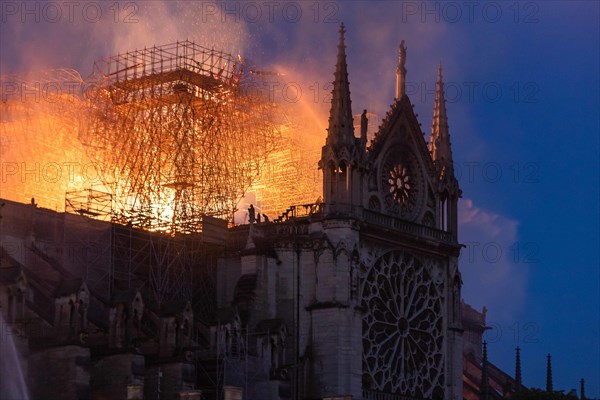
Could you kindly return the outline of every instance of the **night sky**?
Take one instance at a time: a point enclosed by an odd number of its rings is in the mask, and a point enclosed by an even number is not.
[[[515,346],[521,346],[524,385],[544,388],[546,355],[552,353],[555,390],[579,389],[579,378],[585,378],[587,397],[600,397],[600,208],[599,201],[600,63],[600,3],[594,1],[402,2],[329,1],[196,3],[124,2],[54,3],[9,1],[0,3],[0,73],[4,74],[52,68],[75,68],[84,78],[91,73],[94,60],[124,51],[188,39],[203,45],[241,55],[258,69],[286,73],[288,97],[309,104],[325,123],[327,112],[327,93],[333,78],[339,23],[345,22],[349,74],[353,113],[360,113],[364,108],[383,116],[393,101],[396,53],[401,39],[407,44],[407,90],[427,138],[430,130],[437,64],[443,65],[449,123],[457,174],[462,191],[459,238],[466,246],[461,257],[464,300],[477,309],[488,307],[488,324],[493,329],[486,334],[491,361],[513,376]]]

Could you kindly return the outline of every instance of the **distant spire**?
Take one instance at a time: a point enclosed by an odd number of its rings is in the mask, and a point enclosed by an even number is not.
[[[546,392],[551,393],[553,392],[552,371],[551,362],[551,356],[549,353],[547,356],[547,367],[546,388]]]
[[[516,388],[516,392],[520,392],[522,385],[521,363],[520,356],[520,347],[516,347],[516,361],[515,374]]]
[[[406,75],[407,71],[405,67],[406,59],[406,49],[404,40],[402,40],[398,52],[398,57],[396,71],[396,85],[395,96],[396,100],[400,100],[405,94],[405,89]]]
[[[581,386],[580,387],[580,400],[585,400],[585,383],[583,377],[580,382]]]
[[[483,351],[482,370],[480,388],[480,400],[489,400],[489,388],[488,367],[487,344],[486,340],[483,343]]]
[[[440,61],[438,68],[438,73],[436,85],[436,91],[433,114],[432,126],[429,145],[432,158],[440,167],[444,167],[447,173],[454,174],[449,130],[444,92],[444,87],[442,77],[442,66]]]
[[[338,53],[336,65],[336,70],[334,76],[330,114],[329,118],[328,139],[328,144],[341,143],[351,144],[354,138],[353,115],[352,117],[350,94],[345,47],[345,28],[342,22],[339,31],[340,35],[338,47]]]

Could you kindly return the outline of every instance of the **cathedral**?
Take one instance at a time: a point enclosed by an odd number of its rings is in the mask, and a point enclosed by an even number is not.
[[[431,136],[426,141],[406,91],[406,48],[402,42],[398,56],[395,99],[371,142],[367,141],[368,120],[366,109],[360,120],[360,132],[355,132],[346,57],[345,28],[340,26],[327,136],[318,165],[323,175],[322,202],[292,206],[276,220],[261,220],[250,207],[248,224],[231,226],[207,219],[202,238],[161,238],[159,233],[137,231],[127,226],[47,210],[6,200],[2,209],[0,263],[0,311],[20,356],[29,399],[82,399],[369,400],[433,399],[456,400],[463,399],[463,352],[457,206],[461,191],[454,173],[441,64],[438,69]],[[193,288],[187,301],[171,302],[150,294],[145,279],[159,279],[145,268],[155,260],[159,249],[168,256],[158,261],[175,267],[180,263],[192,262],[191,274],[185,280]],[[88,236],[103,246],[95,257],[97,268],[85,270],[68,255],[70,239]],[[108,264],[114,265],[105,274],[114,277],[109,299],[98,295],[101,279],[88,279]],[[127,262],[135,279],[117,279]],[[200,256],[176,258],[193,247]],[[184,292],[188,286],[169,287]],[[130,251],[122,252],[124,240]]]

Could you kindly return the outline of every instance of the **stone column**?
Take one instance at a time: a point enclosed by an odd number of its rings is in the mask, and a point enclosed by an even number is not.
[[[239,387],[229,386],[223,386],[223,388],[224,400],[243,400],[243,389]]]
[[[143,400],[143,396],[144,388],[143,384],[130,384],[128,385],[127,386],[127,400]]]
[[[176,397],[180,400],[201,400],[202,398],[202,391],[198,390],[186,390],[188,391],[183,391],[178,393],[178,397]]]

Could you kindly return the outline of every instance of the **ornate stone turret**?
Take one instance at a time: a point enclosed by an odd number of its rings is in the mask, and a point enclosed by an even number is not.
[[[454,174],[453,161],[444,93],[444,87],[442,79],[442,67],[440,62],[438,69],[438,74],[436,86],[436,93],[433,114],[432,126],[429,144],[429,149],[436,171],[436,175],[438,182],[438,189],[441,201],[438,208],[438,214],[439,228],[453,233],[456,238],[457,234],[457,206],[458,200],[461,196],[461,192]]]
[[[109,348],[128,348],[140,337],[141,319],[144,312],[144,304],[140,291],[133,290],[119,291],[115,292],[112,299],[109,314]]]
[[[0,272],[0,312],[7,323],[14,323],[23,318],[25,310],[25,300],[27,297],[27,290],[28,286],[25,274],[21,267],[17,266],[7,268],[3,268]]]
[[[86,284],[80,279],[74,279],[70,280],[63,280],[57,289],[55,295],[55,306],[54,327],[56,336],[61,338],[62,340],[75,337],[87,329],[87,312],[89,305],[89,290]]]
[[[547,356],[547,366],[546,387],[546,392],[548,393],[552,393],[553,391],[552,369],[551,362],[551,356],[549,353]]]
[[[181,351],[182,349],[191,345],[192,341],[193,310],[189,301],[182,303],[177,302],[169,304],[165,304],[161,307],[160,320],[160,328],[159,357],[168,358]]]
[[[396,83],[395,98],[397,102],[406,94],[405,91],[406,75],[407,71],[405,67],[406,59],[406,49],[404,40],[402,40],[398,51],[398,57],[396,71]]]
[[[350,95],[345,47],[345,28],[343,22],[340,26],[340,34],[336,67],[334,78],[327,140],[327,144],[334,145],[342,145],[353,146],[354,142],[354,131]]]
[[[355,138],[346,58],[345,33],[345,28],[343,22],[339,29],[340,34],[336,66],[334,77],[328,132],[326,142],[322,149],[322,155],[319,165],[323,172],[323,196],[329,212],[350,212],[353,207],[362,205],[362,180],[364,168],[366,140],[366,127],[360,129],[365,132],[360,139]],[[366,124],[363,117],[361,124]]]

